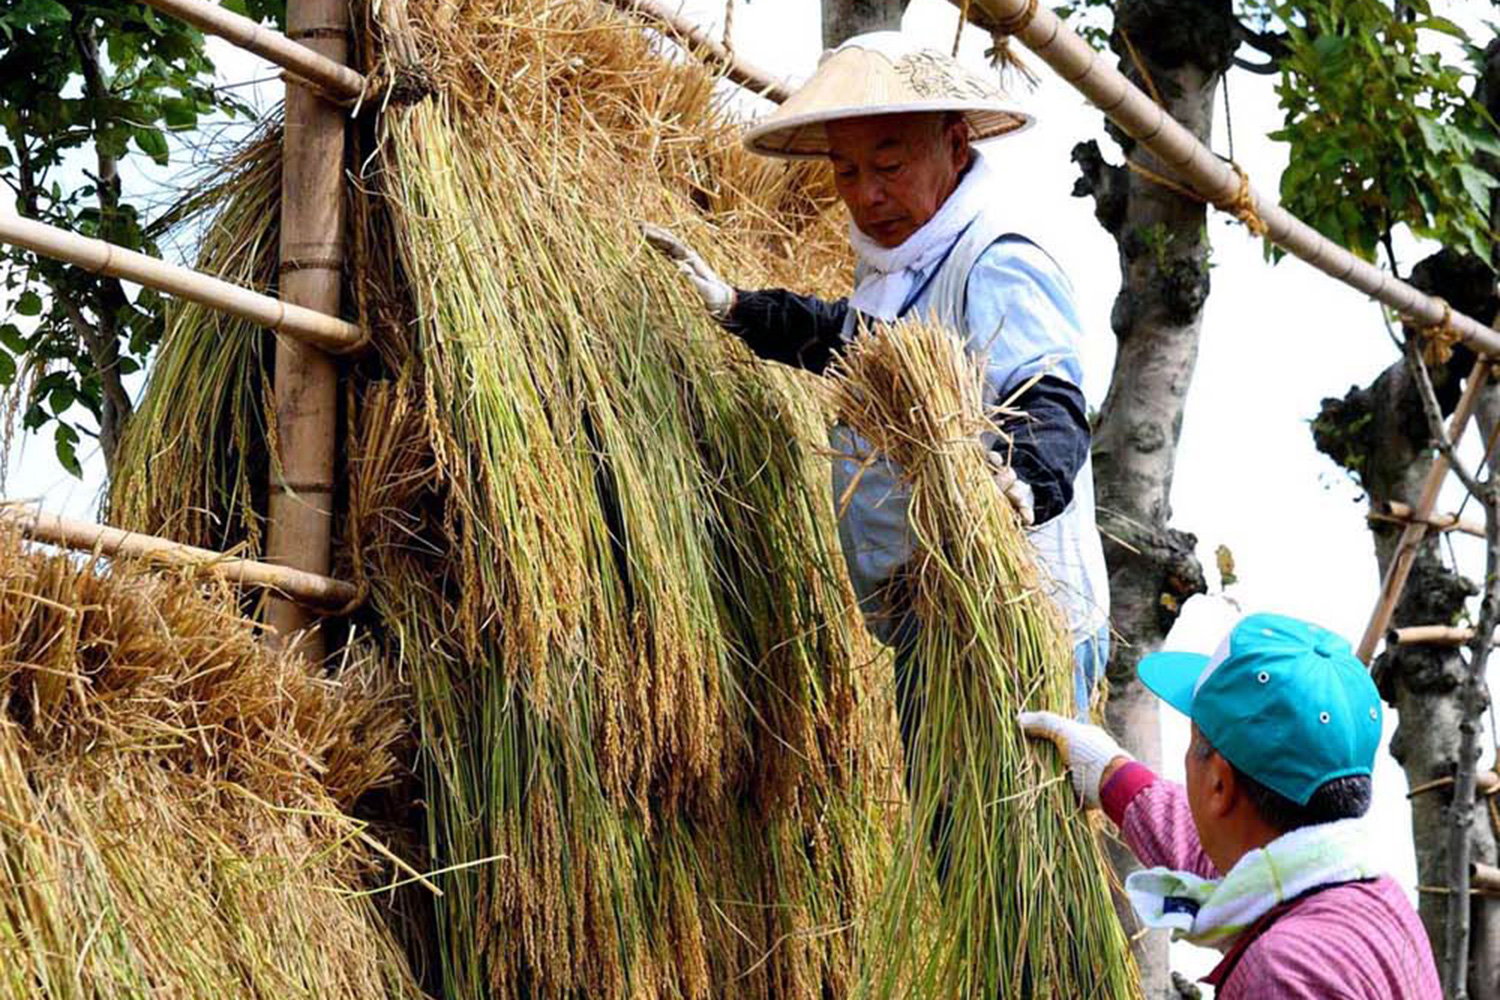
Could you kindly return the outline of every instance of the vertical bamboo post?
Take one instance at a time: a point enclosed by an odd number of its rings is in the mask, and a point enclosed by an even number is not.
[[[288,338],[278,337],[275,357],[274,400],[277,434],[271,472],[267,561],[327,576],[331,570],[332,514],[337,407],[337,366],[330,356]],[[332,315],[339,315],[345,217],[342,176],[345,144],[345,113],[309,88],[289,78],[286,82],[280,258],[280,287],[283,300]],[[286,35],[340,64],[348,64],[350,17],[346,0],[289,0]],[[273,597],[266,616],[278,642],[289,642],[294,633],[303,632],[298,648],[311,659],[322,659],[326,642],[306,610],[289,601]]]

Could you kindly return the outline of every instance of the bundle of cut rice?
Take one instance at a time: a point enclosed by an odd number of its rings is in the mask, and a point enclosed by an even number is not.
[[[335,681],[314,678],[301,661],[269,653],[234,607],[234,596],[117,564],[109,567],[26,551],[17,536],[0,537],[0,873],[0,997],[56,1000],[108,997],[416,998],[422,995],[373,898],[373,885],[386,877],[365,824],[348,814],[357,799],[397,775],[393,746],[406,732],[400,708],[372,658],[352,656]]]
[[[885,888],[863,973],[861,996],[986,998],[999,996],[1134,997],[1139,989],[1129,946],[1110,900],[1108,862],[1071,788],[1048,753],[1045,767],[1014,721],[1018,711],[1031,707],[1070,714],[1073,652],[1066,623],[1044,587],[1031,546],[1011,506],[995,486],[980,435],[999,432],[995,413],[984,406],[984,373],[959,340],[936,326],[902,325],[860,338],[840,361],[832,389],[841,421],[902,467],[911,492],[908,518],[917,553],[902,582],[920,626],[911,655],[920,714],[910,753],[910,822]]]

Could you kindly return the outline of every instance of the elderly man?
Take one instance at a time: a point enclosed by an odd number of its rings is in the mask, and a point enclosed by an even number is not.
[[[1146,926],[1171,929],[1174,937],[1224,951],[1221,963],[1206,977],[1220,1000],[1435,1000],[1442,996],[1428,940],[1405,894],[1391,878],[1380,873],[1371,853],[1372,833],[1361,820],[1371,801],[1371,769],[1381,734],[1381,705],[1375,686],[1347,643],[1317,626],[1275,614],[1244,617],[1212,656],[1163,652],[1144,658],[1137,669],[1143,684],[1192,720],[1185,786],[1162,780],[1131,758],[1101,729],[1047,713],[1023,713],[1019,721],[1028,735],[1053,741],[1067,760],[1074,785],[1087,806],[1104,808],[1143,864],[1160,866],[1129,875],[1126,893]]]
[[[898,32],[864,34],[825,54],[814,77],[778,110],[746,132],[746,146],[769,157],[826,159],[851,218],[849,234],[858,258],[853,296],[831,302],[782,290],[740,291],[722,280],[695,253],[662,230],[647,230],[651,243],[673,259],[699,292],[711,316],[763,358],[821,373],[856,335],[878,335],[880,324],[907,318],[937,321],[952,330],[984,364],[989,399],[1015,413],[990,450],[998,485],[1028,525],[1056,597],[1068,614],[1075,638],[1077,711],[1085,717],[1093,685],[1107,655],[1107,585],[1094,515],[1088,427],[1079,356],[1080,325],[1071,287],[1055,261],[1031,240],[1008,230],[1002,206],[1016,196],[972,142],[1021,130],[1031,119],[1012,109],[999,90],[942,53],[922,48]],[[877,635],[896,646],[898,695],[904,738],[911,741],[921,674],[906,654],[918,629],[900,589],[900,570],[914,552],[906,523],[907,494],[900,470],[843,427],[834,429],[834,494],[846,504],[840,515],[841,543],[866,620]]]

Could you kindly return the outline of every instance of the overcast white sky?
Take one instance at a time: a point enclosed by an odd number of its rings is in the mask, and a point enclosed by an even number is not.
[[[1273,267],[1263,261],[1261,244],[1220,214],[1210,218],[1215,264],[1197,371],[1189,393],[1172,499],[1175,526],[1196,534],[1215,589],[1214,549],[1222,543],[1234,552],[1240,581],[1228,593],[1192,599],[1168,641],[1171,648],[1211,651],[1242,610],[1277,610],[1316,621],[1356,640],[1376,597],[1378,578],[1357,488],[1314,449],[1308,425],[1324,396],[1341,395],[1353,384],[1365,384],[1397,358],[1373,304],[1294,260]],[[1017,94],[1039,118],[1035,129],[990,146],[992,161],[1014,181],[1014,228],[1035,238],[1067,268],[1078,291],[1087,330],[1085,392],[1096,407],[1107,390],[1115,344],[1107,321],[1119,281],[1115,244],[1092,218],[1092,202],[1069,195],[1077,173],[1068,156],[1077,141],[1098,138],[1110,159],[1119,159],[1096,111],[1032,59],[1044,81],[1035,92]],[[813,71],[819,52],[818,4],[806,0],[739,0],[735,13],[735,44],[748,58],[775,72],[799,78]],[[1229,88],[1236,157],[1262,192],[1276,192],[1287,155],[1265,136],[1280,124],[1271,79],[1235,73]],[[95,455],[81,483],[57,468],[48,439],[16,443],[5,495],[41,499],[48,509],[92,517],[104,470]],[[1389,869],[1414,893],[1415,875],[1402,773],[1383,750],[1378,761],[1372,826]],[[913,0],[903,27],[947,50],[954,36],[957,11],[943,0]],[[235,82],[275,76],[258,62],[215,44],[222,78]],[[1488,3],[1434,1],[1435,12],[1458,21],[1483,38]],[[1171,721],[1164,730],[1168,774],[1180,778],[1186,726]],[[696,22],[720,30],[724,0],[684,0],[682,10]],[[1196,976],[1210,969],[1216,955],[1183,946],[1173,957],[1181,971]],[[1482,579],[1482,557],[1477,540],[1458,538],[1454,540],[1469,576]],[[980,68],[988,39],[970,31],[964,36],[963,59]],[[1397,243],[1402,267],[1407,268],[1431,249],[1408,239]],[[1222,104],[1217,114],[1215,149],[1228,152]],[[244,92],[265,103],[276,99],[279,83]],[[806,289],[838,295],[845,289]]]

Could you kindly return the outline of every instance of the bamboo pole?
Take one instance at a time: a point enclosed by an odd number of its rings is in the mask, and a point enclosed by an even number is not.
[[[220,576],[240,584],[271,589],[314,607],[337,608],[348,606],[359,597],[358,588],[347,582],[289,568],[235,557],[153,536],[130,532],[110,526],[76,520],[12,505],[0,506],[0,523],[15,525],[28,539],[77,551],[99,551],[113,558],[141,559],[153,564],[190,568]]]
[[[271,464],[267,561],[327,576],[331,566],[339,372],[332,357],[294,341],[278,340],[274,366],[275,453]],[[344,253],[345,205],[343,182],[346,115],[315,91],[289,78],[286,85],[280,254],[282,294],[287,301],[330,314],[339,311]],[[350,24],[347,0],[290,0],[287,13],[288,38],[299,40],[333,62],[347,64]],[[276,636],[287,637],[310,659],[320,661],[326,653],[325,637],[306,610],[289,601],[271,600],[266,617]]]
[[[1387,642],[1397,645],[1410,645],[1423,644],[1456,647],[1461,646],[1473,639],[1474,632],[1471,628],[1439,625],[1423,625],[1398,628],[1390,631],[1387,636]]]
[[[1206,200],[1229,211],[1240,206],[1251,208],[1266,225],[1267,239],[1327,274],[1385,304],[1417,326],[1435,326],[1448,322],[1461,340],[1480,354],[1500,355],[1500,334],[1469,316],[1457,312],[1335,244],[1255,190],[1232,165],[1215,155],[1066,25],[1048,7],[1033,0],[949,0],[982,26],[1025,24],[1015,36],[1122,129],[1164,163],[1177,180],[1200,194]]]
[[[314,85],[335,99],[357,99],[363,94],[367,80],[362,74],[272,29],[206,0],[140,0],[145,4],[260,56]]]
[[[1380,596],[1357,650],[1358,657],[1367,664],[1371,662],[1377,643],[1386,630],[1405,585],[1419,547],[1427,533],[1427,523],[1449,471],[1449,460],[1440,452],[1427,472],[1413,517],[1403,530],[1382,582]],[[1479,397],[1489,380],[1490,364],[1486,358],[1479,357],[1471,371],[1460,399],[1449,421],[1448,439],[1456,447],[1473,413]]]
[[[1484,528],[1483,523],[1462,519],[1456,514],[1430,515],[1419,521],[1430,529],[1442,533],[1454,531],[1478,537],[1484,537]],[[1366,515],[1369,522],[1384,522],[1406,524],[1418,522],[1414,508],[1407,504],[1396,501],[1381,501]]]
[[[1500,896],[1500,869],[1483,863],[1476,862],[1471,864],[1471,887],[1476,891],[1489,895]]]
[[[1249,210],[1266,225],[1265,238],[1330,276],[1395,310],[1413,325],[1438,327],[1448,322],[1460,340],[1482,355],[1500,356],[1500,333],[1407,284],[1328,240],[1273,201],[1262,196],[1235,167],[1214,154],[1037,0],[949,0],[981,27],[1028,22],[1015,36],[1115,123],[1177,174],[1176,179],[1225,211]],[[791,92],[768,73],[730,53],[693,24],[654,0],[603,0],[618,8],[638,15],[694,46],[706,60],[727,67],[727,78],[780,104]]]
[[[604,0],[618,9],[641,18],[677,40],[704,61],[723,70],[725,76],[733,82],[777,103],[786,101],[792,92],[785,82],[777,79],[767,71],[730,51],[689,20],[655,0]]]
[[[0,240],[45,256],[82,267],[91,272],[116,277],[219,310],[333,352],[344,353],[363,347],[366,341],[360,327],[322,311],[278,299],[202,273],[108,243],[21,217],[7,210],[0,210]]]

